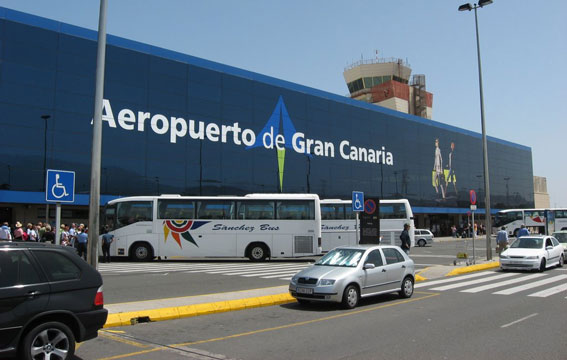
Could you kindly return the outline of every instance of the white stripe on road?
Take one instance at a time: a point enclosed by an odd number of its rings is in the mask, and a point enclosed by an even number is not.
[[[567,291],[567,284],[562,284],[557,286],[544,290],[528,295],[528,296],[533,297],[546,297],[565,291]]]
[[[508,295],[540,286],[559,281],[566,279],[567,279],[567,275],[559,275],[553,277],[521,286],[515,287],[497,292],[492,293],[494,294],[503,295]]]
[[[258,273],[271,272],[275,271],[282,270],[290,271],[294,269],[303,269],[307,266],[301,265],[289,265],[287,266],[267,267],[263,268],[245,269],[235,269],[231,270],[207,272],[207,273],[212,274],[218,274],[222,273],[225,275],[244,275],[254,273]]]
[[[531,275],[530,275],[519,278],[512,279],[500,282],[494,283],[473,288],[469,289],[463,290],[460,292],[471,293],[476,293],[490,289],[503,286],[512,284],[537,278],[547,275],[543,274],[533,274]]]
[[[534,314],[529,315],[525,317],[512,322],[508,324],[502,325],[501,328],[505,328],[518,323],[526,320],[533,317],[538,315],[538,313],[534,313]]]
[[[436,291],[442,291],[463,287],[480,283],[482,283],[514,276],[518,276],[518,274],[510,273],[505,273],[507,274],[502,274],[486,277],[485,278],[468,281],[455,284],[448,285],[431,289],[429,290]]]
[[[481,276],[486,276],[495,274],[495,273],[491,271],[489,272],[480,272],[467,275],[453,277],[441,280],[428,281],[418,284],[415,285],[414,288],[419,288],[426,287],[434,285],[449,283],[464,280]]]
[[[305,268],[274,268],[274,269],[262,271],[251,272],[232,274],[228,273],[223,275],[237,275],[245,277],[261,276],[265,275],[282,274],[280,273],[289,274],[294,274],[304,269]]]

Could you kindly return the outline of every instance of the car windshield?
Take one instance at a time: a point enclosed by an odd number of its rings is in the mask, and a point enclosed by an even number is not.
[[[554,233],[553,236],[561,243],[567,243],[567,232],[563,232],[565,233]]]
[[[333,266],[346,267],[356,267],[358,264],[364,253],[364,250],[348,249],[344,249],[340,248],[332,250],[315,263],[315,265]]]
[[[519,248],[534,249],[538,249],[542,248],[543,243],[543,239],[541,238],[521,237],[511,244],[510,248]]]

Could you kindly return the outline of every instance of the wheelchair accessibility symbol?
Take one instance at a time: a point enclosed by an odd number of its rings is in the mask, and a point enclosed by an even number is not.
[[[57,170],[47,170],[46,186],[46,201],[55,202],[74,202],[75,173],[71,171]]]

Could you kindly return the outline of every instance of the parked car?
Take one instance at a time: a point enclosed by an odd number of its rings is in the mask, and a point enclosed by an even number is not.
[[[354,246],[352,247],[339,247],[330,251],[312,266],[301,271],[292,277],[289,287],[290,294],[303,304],[313,301],[318,302],[334,302],[341,303],[346,308],[355,308],[361,298],[387,293],[398,292],[401,297],[407,298],[412,296],[414,289],[414,263],[398,246]]]
[[[563,230],[561,231],[557,231],[552,234],[552,236],[556,238],[564,248],[564,255],[566,255],[567,257],[567,231]]]
[[[426,229],[416,229],[415,232],[415,244],[420,247],[423,247],[427,245],[432,245],[434,240],[434,236],[432,232]]]
[[[562,267],[565,260],[564,249],[557,239],[551,236],[522,236],[514,241],[509,247],[500,254],[500,268],[503,270],[513,269],[522,270],[538,270],[542,272],[549,267],[555,266]]]
[[[75,343],[95,338],[107,319],[107,310],[103,308],[103,282],[100,274],[75,253],[73,248],[42,243],[20,242],[2,242],[0,246],[0,357],[16,357],[20,359],[73,359]]]

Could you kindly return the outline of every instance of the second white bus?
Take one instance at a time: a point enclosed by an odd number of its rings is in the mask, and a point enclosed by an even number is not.
[[[311,256],[320,254],[321,230],[320,203],[317,195],[309,194],[251,194],[244,196],[190,197],[177,195],[145,196],[119,198],[111,201],[105,206],[103,223],[114,237],[110,252],[110,256],[127,257],[136,261],[148,261],[154,258],[169,259],[197,257],[247,257],[256,262],[267,258]]]
[[[322,248],[323,252],[327,252],[335,247],[345,245],[357,245],[356,222],[356,215],[352,210],[352,200],[328,199],[322,199],[321,204]],[[410,229],[409,231],[412,248],[415,244],[415,228],[413,214],[411,207],[407,199],[394,200],[380,200],[379,210],[380,218],[380,228],[381,244],[401,245],[401,241],[399,237],[406,223],[410,224]]]

